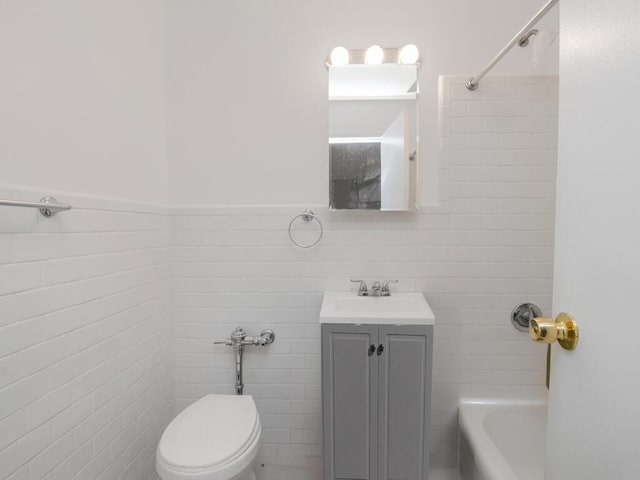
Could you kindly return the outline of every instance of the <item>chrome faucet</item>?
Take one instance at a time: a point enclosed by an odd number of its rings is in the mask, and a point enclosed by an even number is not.
[[[223,340],[214,340],[213,344],[222,344],[233,347],[235,358],[235,390],[237,395],[242,395],[244,386],[243,381],[242,369],[244,348],[251,345],[258,346],[265,346],[271,344],[275,339],[275,335],[273,331],[269,329],[263,330],[258,337],[248,336],[242,327],[237,327],[232,333],[230,337]]]
[[[391,295],[391,292],[389,286],[390,283],[398,283],[398,280],[385,280],[382,284],[378,281],[376,281],[372,284],[371,289],[368,289],[365,281],[357,279],[351,279],[351,282],[360,283],[357,294],[359,296],[382,296],[386,297]]]
[[[375,281],[372,285],[370,290],[369,291],[369,296],[373,296],[377,297],[378,296],[382,296],[382,287],[379,281]]]

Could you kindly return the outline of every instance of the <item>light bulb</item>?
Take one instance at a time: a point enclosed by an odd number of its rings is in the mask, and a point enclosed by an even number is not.
[[[344,47],[339,46],[334,48],[331,52],[330,57],[330,62],[332,66],[346,65],[349,64],[349,54],[348,50]]]
[[[417,64],[419,57],[419,51],[416,45],[412,44],[407,44],[400,50],[399,57],[399,63],[404,64]]]
[[[365,64],[381,64],[383,60],[384,56],[383,50],[380,46],[376,45],[372,45],[366,50],[365,55]]]

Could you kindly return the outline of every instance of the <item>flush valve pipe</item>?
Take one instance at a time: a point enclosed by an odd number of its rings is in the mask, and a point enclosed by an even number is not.
[[[244,387],[243,380],[243,355],[245,346],[265,346],[271,344],[275,339],[275,335],[273,331],[269,329],[263,330],[259,336],[248,336],[245,330],[239,326],[232,333],[230,337],[223,340],[214,340],[213,344],[221,344],[233,347],[235,359],[235,390],[237,395],[242,395]]]

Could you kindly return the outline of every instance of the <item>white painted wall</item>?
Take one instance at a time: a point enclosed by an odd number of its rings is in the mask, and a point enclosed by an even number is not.
[[[580,329],[580,340],[576,352],[566,352],[554,346],[551,379],[545,479],[566,480],[607,478],[625,480],[639,478],[638,433],[640,429],[640,383],[638,342],[640,327],[635,314],[640,280],[640,192],[638,185],[640,170],[637,114],[640,108],[640,94],[636,81],[640,76],[640,32],[640,4],[633,0],[606,2],[587,0],[562,0],[560,73],[561,83],[559,138],[557,227],[553,305],[555,314],[564,311],[574,314]]]
[[[328,75],[323,61],[335,45],[357,48],[377,43],[388,47],[416,43],[422,54],[420,116],[422,204],[437,202],[437,76],[441,74],[476,74],[543,4],[542,0],[437,1],[421,0],[403,0],[391,3],[383,0],[368,0],[308,2],[293,0],[268,1],[226,0],[211,2],[192,0],[167,0],[167,101],[169,169],[171,181],[170,202],[180,204],[285,204],[328,205],[327,92]],[[537,70],[530,65],[533,49],[516,49],[496,67],[494,73],[557,73],[557,46],[556,42]],[[555,8],[541,23],[539,28],[557,28],[557,13]]]
[[[165,203],[167,188],[164,124],[164,3],[153,0],[122,0],[91,2],[60,0],[53,2],[34,0],[8,0],[0,2],[0,146],[1,184],[8,184],[39,187],[35,194],[58,190]]]
[[[327,101],[327,74],[323,59],[336,44],[359,47],[376,42],[387,46],[416,42],[422,51],[421,87],[422,203],[437,202],[436,159],[438,149],[436,103],[437,74],[476,73],[537,9],[540,1],[445,2],[405,0],[390,7],[385,1],[319,2],[280,1],[276,2],[167,0],[163,3],[151,0],[100,2],[9,0],[0,4],[0,161],[3,167],[2,184],[23,185],[147,201],[186,204],[328,204]],[[532,50],[514,51],[496,68],[495,73],[555,72],[558,54],[554,45],[538,69],[530,66]],[[556,28],[557,14],[553,11],[540,25]]]

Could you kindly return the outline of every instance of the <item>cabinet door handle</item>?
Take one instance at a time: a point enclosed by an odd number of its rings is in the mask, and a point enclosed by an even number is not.
[[[383,344],[379,344],[377,350],[377,354],[378,356],[382,355],[382,354],[384,350],[384,346]]]
[[[369,348],[368,351],[368,356],[372,356],[374,353],[376,349],[376,346],[372,344]]]

